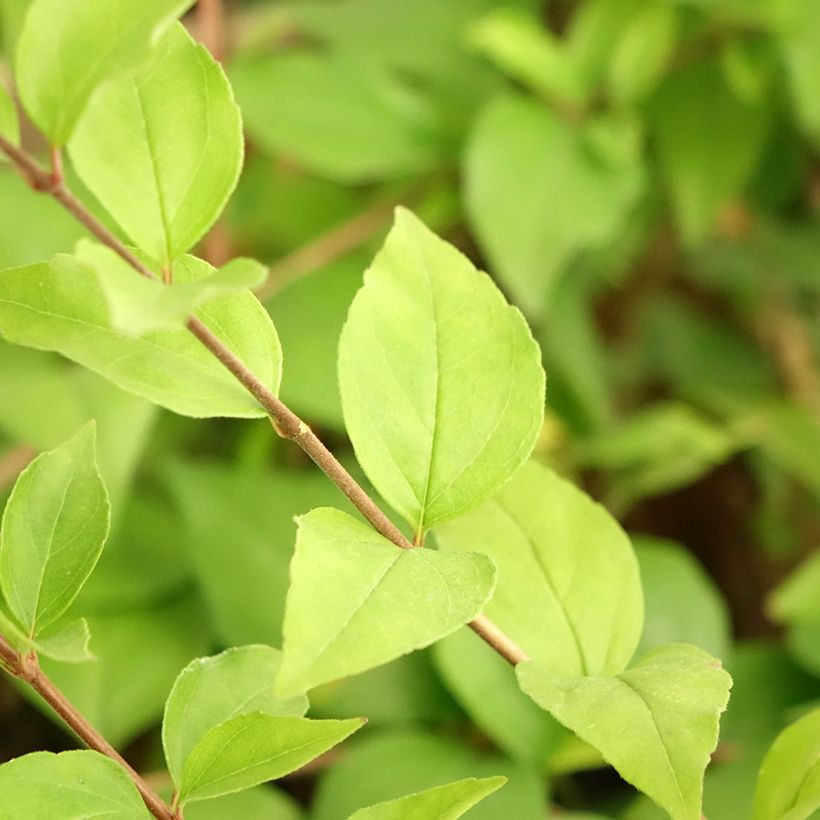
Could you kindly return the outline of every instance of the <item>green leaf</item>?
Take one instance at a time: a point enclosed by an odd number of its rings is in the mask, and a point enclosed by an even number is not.
[[[674,820],[700,820],[704,771],[717,744],[719,715],[726,708],[731,680],[718,661],[699,649],[685,645],[671,645],[651,651],[635,666],[615,677],[561,677],[542,662],[521,663],[516,670],[522,689],[558,720],[599,751],[621,776],[666,810]]]
[[[729,612],[718,587],[690,552],[674,542],[639,535],[635,540],[635,549],[639,564],[645,600],[645,622],[638,655],[664,644],[677,643],[689,643],[699,646],[723,661],[727,659],[731,642],[731,634]]]
[[[656,145],[660,166],[670,191],[674,212],[683,237],[690,244],[702,243],[708,237],[719,211],[741,192],[759,158],[768,130],[770,117],[768,108],[741,100],[735,95],[716,63],[698,61],[669,75],[651,102],[648,122]]]
[[[283,54],[241,59],[232,66],[231,75],[246,121],[249,134],[267,151],[294,158],[312,173],[345,183],[363,182],[385,177],[392,178],[426,170],[441,162],[440,140],[430,104],[409,84],[376,64],[331,54],[287,52]]]
[[[433,652],[438,670],[447,686],[478,727],[503,750],[513,758],[538,770],[543,768],[565,731],[552,717],[539,708],[520,689],[511,666],[466,627],[435,643]]]
[[[231,648],[216,656],[194,660],[179,674],[166,703],[162,728],[163,745],[170,774],[175,784],[180,786],[183,767],[191,751],[210,729],[227,720],[239,715],[256,712],[277,716],[303,716],[309,705],[303,696],[285,702],[275,696],[273,683],[281,664],[281,652],[266,646],[258,645]]]
[[[190,805],[185,810],[185,820],[226,820],[226,818],[242,818],[246,820],[302,820],[304,814],[298,803],[289,795],[282,791],[263,785],[252,789],[227,795]]]
[[[0,586],[11,610],[31,637],[35,637],[65,611],[78,593],[98,561],[109,530],[110,509],[106,491],[95,461],[95,424],[91,422],[59,448],[39,455],[20,475],[4,511],[0,544]]]
[[[75,251],[76,257],[94,271],[107,301],[112,328],[120,333],[131,336],[142,336],[153,331],[181,328],[198,307],[218,297],[239,293],[256,287],[264,281],[268,271],[262,264],[249,259],[235,259],[216,271],[200,279],[179,283],[167,284],[138,275],[121,257],[108,247],[85,240],[79,243]]]
[[[180,804],[205,799],[246,789],[292,772],[346,738],[364,725],[365,719],[357,718],[346,720],[313,720],[297,717],[279,717],[257,712],[235,716],[210,729],[191,751],[185,763],[179,790]]]
[[[790,89],[798,119],[816,144],[820,144],[820,114],[817,108],[816,101],[820,92],[820,8],[810,0],[795,0],[785,5],[789,12],[787,19],[783,21],[778,42],[785,62]]]
[[[0,81],[0,137],[4,138],[15,145],[19,145],[20,135],[20,131],[19,120],[16,105],[11,95],[4,84]],[[0,161],[7,160],[5,153],[0,156]]]
[[[395,224],[351,306],[339,345],[339,379],[346,425],[360,463],[375,487],[413,526],[417,534],[474,506],[504,484],[530,455],[543,418],[544,378],[538,349],[521,314],[509,306],[488,276],[475,270],[469,260],[430,231],[408,211],[397,208]]]
[[[603,244],[617,234],[644,187],[637,129],[631,121],[600,117],[575,128],[535,100],[508,93],[492,100],[478,117],[468,143],[464,160],[466,211],[493,270],[525,312],[537,318],[546,307],[554,282],[577,252]]]
[[[90,817],[103,817],[107,820],[144,820],[151,817],[132,781],[121,766],[114,761],[94,751],[76,750],[56,754],[49,752],[37,752],[14,759],[0,766],[0,792],[14,799],[5,799],[2,811],[3,820],[31,820],[35,818],[59,818],[63,820],[83,820]]]
[[[136,339],[120,334],[111,328],[105,296],[93,271],[71,256],[59,254],[50,262],[0,272],[0,332],[8,341],[41,349],[54,350],[113,381],[119,387],[181,414],[196,417],[227,416],[246,418],[264,417],[265,412],[239,383],[187,330],[161,331]],[[196,314],[272,391],[277,392],[281,373],[281,352],[276,332],[266,312],[251,293],[222,297],[199,309]],[[173,280],[180,283],[201,280],[213,270],[206,262],[186,256],[174,265]]]
[[[70,155],[80,177],[140,249],[162,266],[168,265],[197,242],[218,217],[238,179],[242,163],[243,143],[239,111],[224,73],[205,48],[195,43],[181,25],[175,25],[162,39],[151,61],[136,73],[111,80],[93,97],[70,143]]]
[[[483,555],[444,555],[429,549],[400,549],[364,524],[337,510],[322,507],[298,518],[298,531],[284,621],[284,659],[276,687],[281,695],[296,694],[324,682],[360,672],[435,642],[477,616],[490,596],[496,580],[493,563]]]
[[[101,14],[98,0],[34,0],[29,9],[17,45],[16,76],[20,95],[27,112],[53,145],[59,146],[67,143],[94,90],[109,78],[135,67],[148,57],[151,48],[170,24],[193,4],[193,0],[108,0],[105,13]]]
[[[432,818],[439,820],[454,820],[461,816],[485,797],[501,788],[508,779],[504,777],[492,777],[482,779],[470,778],[430,789],[394,800],[386,801],[370,807],[360,809],[350,816],[350,820],[428,820]]]
[[[565,676],[612,674],[620,672],[630,660],[640,637],[643,609],[638,566],[628,538],[608,512],[567,481],[532,460],[499,493],[475,511],[436,530],[439,545],[448,553],[482,549],[498,565],[499,585],[485,613],[514,638],[529,656]]]
[[[79,618],[70,622],[66,625],[42,635],[31,644],[31,648],[39,655],[66,663],[76,663],[96,660],[96,657],[90,649],[89,644],[91,636],[88,621],[84,618]]]
[[[820,809],[820,709],[815,709],[787,728],[779,735],[766,756],[760,770],[755,797],[754,820],[804,820]]]

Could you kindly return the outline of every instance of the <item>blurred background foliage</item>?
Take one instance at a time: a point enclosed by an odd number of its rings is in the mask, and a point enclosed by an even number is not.
[[[387,230],[395,203],[406,204],[488,271],[529,320],[542,348],[548,377],[547,417],[536,453],[582,484],[618,516],[635,538],[648,605],[643,649],[672,641],[692,641],[722,658],[736,680],[720,743],[706,779],[705,811],[710,820],[749,817],[756,769],[776,733],[820,697],[820,307],[820,2],[813,0],[349,0],[226,2],[224,27],[206,0],[185,21],[225,63],[243,111],[247,137],[246,167],[228,211],[198,252],[216,263],[242,253],[270,263],[272,276],[259,294],[274,318],[286,353],[282,395],[346,461],[352,461],[336,385],[335,346],[350,300]],[[114,532],[102,560],[76,607],[90,617],[96,663],[46,666],[57,682],[131,761],[148,770],[161,765],[157,721],[175,675],[191,658],[225,646],[257,642],[278,645],[296,513],[344,501],[298,450],[278,440],[267,422],[193,421],[163,413],[55,356],[0,345],[0,491],[4,497],[17,473],[36,451],[56,445],[92,416],[98,420],[100,460],[114,502]],[[471,635],[458,633],[434,648],[312,693],[312,715],[369,715],[371,725],[354,740],[281,784],[191,809],[190,816],[337,820],[355,807],[463,777],[507,773],[511,783],[474,810],[475,818],[656,817],[659,813],[517,690],[509,669]],[[0,267],[25,264],[71,248],[82,232],[55,203],[28,190],[7,166],[0,166]],[[0,759],[73,743],[3,680],[0,692]],[[3,73],[7,80],[16,36],[28,0],[0,0]]]

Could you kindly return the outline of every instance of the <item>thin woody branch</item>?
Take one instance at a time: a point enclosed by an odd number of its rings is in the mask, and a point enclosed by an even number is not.
[[[33,690],[37,692],[69,728],[91,749],[101,753],[112,759],[122,767],[130,777],[150,812],[159,820],[174,820],[175,816],[172,810],[151,788],[119,753],[86,719],[45,674],[42,670],[34,653],[22,654],[17,652],[5,638],[0,634],[0,663],[7,672],[28,684]]]
[[[279,435],[295,442],[337,486],[377,531],[399,547],[406,549],[414,546],[303,421],[294,413],[198,318],[190,317],[185,325],[189,331],[222,363],[259,403],[270,416]],[[62,179],[58,179],[40,166],[27,154],[0,136],[0,148],[13,162],[34,189],[49,194],[63,204],[90,232],[127,262],[139,273],[150,278],[156,278],[154,273],[139,261],[120,240],[109,231],[68,191]],[[513,665],[529,659],[525,652],[498,627],[481,614],[468,625],[498,653]]]

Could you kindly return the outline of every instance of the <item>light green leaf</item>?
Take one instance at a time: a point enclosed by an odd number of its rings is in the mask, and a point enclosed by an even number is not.
[[[191,248],[215,221],[236,184],[242,164],[243,144],[239,111],[223,71],[204,47],[195,43],[179,23],[164,36],[150,62],[136,73],[111,80],[93,97],[69,144],[71,158],[81,179],[142,251],[164,267]]]
[[[659,648],[644,656],[637,665],[614,677],[561,677],[542,662],[521,663],[516,670],[522,689],[558,720],[599,751],[624,779],[649,796],[675,820],[700,820],[704,771],[717,744],[719,715],[727,705],[731,680],[718,661],[697,648],[681,644]]]
[[[268,271],[262,264],[249,259],[238,258],[201,279],[167,285],[140,275],[117,254],[108,247],[85,240],[79,243],[75,251],[76,257],[94,271],[107,301],[112,328],[125,335],[144,336],[151,331],[179,329],[198,307],[218,297],[242,292],[256,287],[264,281]]]
[[[384,177],[396,177],[428,169],[440,162],[441,151],[432,107],[413,87],[377,64],[320,52],[288,53],[241,59],[232,65],[231,76],[251,135],[266,151],[294,158],[315,174],[345,183],[365,182]]]
[[[639,133],[632,122],[608,117],[592,118],[584,127],[572,127],[548,108],[531,99],[509,93],[492,100],[477,119],[465,153],[465,204],[468,216],[494,272],[526,313],[538,318],[547,306],[553,283],[578,251],[602,245],[617,234],[643,188]]]
[[[91,422],[59,448],[39,455],[19,476],[5,509],[0,537],[0,586],[11,610],[31,637],[35,637],[65,611],[81,589],[98,560],[108,533],[110,514],[109,501],[95,461],[95,424]]]
[[[760,770],[755,797],[754,820],[804,820],[820,810],[820,709],[815,709],[787,728],[777,738],[765,758]]]
[[[708,236],[720,209],[741,192],[759,157],[768,131],[770,117],[767,106],[751,104],[736,97],[716,62],[698,61],[669,75],[651,102],[648,122],[656,145],[660,166],[670,192],[676,219],[685,240],[691,244],[702,243]]]
[[[20,134],[18,113],[14,100],[4,84],[0,81],[0,136],[4,138],[15,145],[19,145]],[[7,160],[5,154],[0,154],[0,161]]]
[[[97,660],[90,648],[89,644],[91,636],[88,621],[84,618],[79,618],[70,622],[56,630],[52,630],[40,636],[32,643],[31,648],[40,655],[66,663],[75,663]]]
[[[479,728],[512,758],[532,767],[536,770],[543,770],[547,760],[566,731],[519,689],[512,667],[468,628],[462,628],[453,634],[437,642],[433,648],[436,665],[446,685]]]
[[[274,695],[274,681],[280,667],[281,654],[278,650],[261,645],[230,648],[217,656],[195,660],[179,674],[166,703],[162,728],[163,746],[170,773],[175,784],[180,785],[183,767],[191,751],[210,729],[231,718],[252,712],[274,715],[303,716],[308,709],[307,698],[299,697],[284,702]]]
[[[340,742],[364,725],[366,719],[358,718],[343,720],[313,720],[297,717],[274,716],[258,712],[254,712],[234,717],[210,729],[192,750],[185,763],[179,790],[180,803],[205,799],[246,789],[292,772]]]
[[[105,297],[93,271],[71,256],[59,254],[50,262],[0,272],[0,332],[8,341],[41,349],[54,350],[113,381],[118,386],[179,413],[195,417],[227,416],[246,418],[264,417],[265,413],[233,376],[186,330],[156,332],[135,340],[111,329]],[[250,293],[222,297],[197,310],[197,316],[272,390],[276,393],[281,375],[281,351],[276,333],[267,313]],[[206,262],[186,256],[173,266],[174,282],[199,281],[213,270]]]
[[[543,417],[544,377],[538,349],[521,314],[509,306],[492,281],[449,244],[438,238],[407,210],[397,208],[395,223],[350,309],[339,345],[339,379],[346,425],[362,467],[378,491],[412,524],[418,536],[436,524],[461,514],[494,492],[514,474],[532,450]]]
[[[499,585],[485,613],[517,641],[529,656],[565,676],[612,674],[622,671],[634,653],[642,629],[643,609],[638,566],[628,538],[608,512],[579,489],[532,460],[499,493],[475,511],[436,530],[439,545],[448,553],[482,549],[498,565]]]
[[[496,584],[493,563],[483,555],[445,555],[429,549],[400,549],[366,525],[337,510],[322,507],[298,518],[296,549],[291,566],[291,585],[287,597],[284,627],[284,657],[276,688],[282,696],[299,693],[319,684],[365,670],[432,643],[450,633],[479,614]]]
[[[48,752],[37,752],[14,759],[0,766],[0,792],[7,796],[0,811],[3,820],[32,820],[36,818],[58,818],[62,820],[83,820],[90,817],[102,817],[107,820],[150,820],[151,816],[132,782],[122,767],[114,761],[94,751],[75,750],[55,754]]]
[[[485,797],[496,791],[507,782],[507,778],[499,776],[481,779],[471,778],[451,783],[397,799],[383,802],[366,808],[360,809],[350,816],[350,820],[429,820],[434,817],[438,820],[454,820],[461,816]]]
[[[17,45],[16,76],[20,95],[27,112],[53,145],[62,145],[67,142],[94,90],[110,77],[133,68],[147,58],[153,45],[170,24],[193,4],[193,0],[106,0],[105,13],[100,13],[99,0],[34,0],[29,9]]]

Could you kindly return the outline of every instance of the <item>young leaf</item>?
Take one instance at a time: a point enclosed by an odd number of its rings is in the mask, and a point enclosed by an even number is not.
[[[3,820],[31,820],[35,818],[74,818],[104,817],[109,820],[150,820],[151,816],[134,785],[122,767],[114,761],[94,751],[74,750],[56,754],[49,752],[37,752],[14,759],[0,766],[0,792],[5,796],[2,811]]]
[[[5,509],[0,537],[0,586],[10,609],[24,627],[29,637],[35,637],[65,611],[81,589],[98,560],[108,533],[110,513],[107,495],[95,461],[95,424],[91,422],[59,448],[40,455],[20,474]]]
[[[0,82],[0,135],[14,145],[18,145],[20,136],[19,129],[19,120],[16,105],[11,95],[2,82]],[[2,155],[4,161],[6,159],[5,155]]]
[[[600,751],[604,757],[622,776],[667,811],[674,820],[700,820],[704,771],[717,744],[719,715],[727,705],[731,680],[718,661],[695,647],[680,644],[663,647],[646,654],[636,666],[614,677],[564,677],[556,673],[544,662],[521,663],[516,670],[522,689],[579,737]]]
[[[79,176],[141,250],[164,267],[193,246],[215,221],[237,181],[242,162],[243,144],[239,111],[223,71],[204,47],[195,43],[179,23],[164,36],[150,62],[135,73],[112,80],[93,97],[70,143],[70,153]]]
[[[218,297],[239,293],[257,287],[267,277],[267,269],[262,264],[249,259],[237,258],[216,271],[196,280],[165,285],[161,282],[138,275],[121,257],[108,247],[85,240],[80,242],[75,250],[76,257],[94,271],[107,301],[112,329],[129,336],[144,336],[151,331],[179,329],[198,307]]]
[[[755,795],[754,820],[803,820],[812,816],[820,809],[820,709],[815,709],[781,732],[771,747],[761,767]]]
[[[265,412],[227,370],[186,330],[160,331],[135,340],[112,329],[105,298],[93,271],[72,256],[59,254],[49,262],[0,272],[0,333],[10,342],[57,352],[106,377],[120,387],[181,414],[196,417],[225,416],[247,418],[263,417]],[[277,392],[281,373],[281,348],[269,316],[251,293],[220,297],[197,311],[198,315],[271,390]],[[183,257],[172,268],[175,282],[197,281],[209,275],[213,268],[194,257]]]
[[[263,645],[231,648],[216,656],[194,660],[179,675],[169,695],[165,708],[162,727],[163,746],[170,773],[175,784],[180,785],[184,765],[191,751],[210,729],[231,718],[251,712],[257,712],[277,716],[303,716],[308,708],[307,699],[301,696],[284,702],[275,696],[273,683],[280,667],[281,652]]]
[[[0,604],[0,632],[18,652],[25,653],[33,650],[40,656],[67,663],[78,663],[96,659],[89,647],[90,631],[86,619],[82,618],[66,623],[60,623],[48,629],[36,639],[30,638],[26,633]]]
[[[432,643],[474,618],[490,597],[496,580],[493,563],[482,554],[446,555],[427,549],[400,549],[366,525],[335,509],[321,508],[297,518],[298,530],[284,621],[284,657],[276,688],[282,696],[302,692],[316,685],[365,670]]]
[[[53,145],[61,146],[67,142],[93,91],[110,77],[135,67],[147,57],[152,46],[173,21],[193,5],[193,0],[106,0],[105,13],[101,13],[99,0],[34,0],[28,11],[17,46],[16,75],[20,95],[27,112]]]
[[[633,123],[609,117],[596,117],[583,126],[571,126],[543,104],[520,95],[505,94],[491,101],[476,120],[464,157],[466,213],[491,264],[491,269],[527,314],[539,319],[548,304],[554,282],[577,252],[604,243],[615,236],[644,188],[638,133]]]
[[[352,304],[339,344],[339,375],[345,422],[361,465],[377,489],[421,534],[437,523],[455,517],[483,500],[510,478],[530,454],[543,417],[544,379],[539,350],[520,312],[509,306],[488,276],[477,271],[461,253],[431,232],[410,212],[398,208],[393,227]]]
[[[387,801],[365,808],[360,809],[350,816],[349,820],[428,820],[432,818],[439,820],[456,820],[485,797],[501,788],[508,778],[499,776],[481,779],[470,778],[430,789],[394,800]]]
[[[475,511],[436,530],[437,541],[447,553],[464,552],[477,548],[485,550],[499,567],[499,583],[486,614],[509,632],[530,656],[563,676],[617,674],[628,664],[638,642],[642,626],[643,610],[638,566],[628,538],[608,512],[567,481],[532,460],[499,493]]]
[[[361,718],[342,720],[310,720],[305,718],[274,716],[258,712],[253,712],[236,716],[210,729],[191,751],[184,765],[179,790],[180,804],[205,799],[246,789],[292,772],[357,731],[366,721]]]

